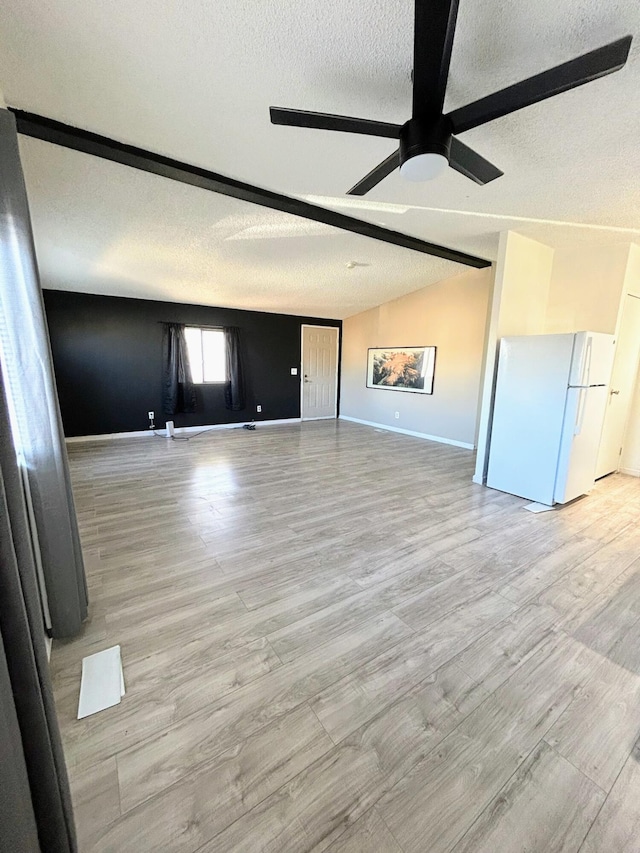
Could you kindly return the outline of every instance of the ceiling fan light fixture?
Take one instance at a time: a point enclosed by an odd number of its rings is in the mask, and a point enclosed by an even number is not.
[[[403,178],[410,181],[417,182],[426,181],[434,179],[441,175],[449,165],[448,159],[444,155],[433,152],[428,152],[413,156],[400,165],[400,173]]]
[[[403,178],[415,182],[431,180],[441,175],[449,165],[449,159],[451,143],[451,127],[445,117],[440,117],[435,120],[413,119],[407,122],[402,128],[400,134],[400,173]]]

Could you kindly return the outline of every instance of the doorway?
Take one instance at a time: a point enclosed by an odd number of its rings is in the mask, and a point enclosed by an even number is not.
[[[602,477],[619,469],[625,430],[632,400],[640,355],[640,298],[629,294],[625,298],[617,342],[605,416],[596,471],[596,479]]]
[[[339,329],[335,327],[316,326],[303,324],[301,330],[302,367],[301,386],[301,420],[337,418],[338,355],[339,341]]]

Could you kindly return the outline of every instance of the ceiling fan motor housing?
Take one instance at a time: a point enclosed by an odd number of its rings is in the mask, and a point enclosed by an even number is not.
[[[453,126],[446,116],[441,115],[435,119],[420,117],[411,119],[402,126],[400,133],[400,165],[421,154],[438,154],[444,157],[449,161]]]

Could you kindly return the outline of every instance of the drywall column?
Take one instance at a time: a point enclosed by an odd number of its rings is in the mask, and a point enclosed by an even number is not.
[[[488,457],[498,343],[500,338],[506,335],[523,335],[544,333],[554,251],[548,246],[511,231],[501,233],[491,307],[487,328],[486,353],[478,429],[476,467],[473,481],[480,484],[485,483]]]
[[[640,366],[639,364],[634,396],[631,405],[625,432],[620,470],[625,473],[640,477]],[[640,246],[631,243],[623,293],[640,297]]]

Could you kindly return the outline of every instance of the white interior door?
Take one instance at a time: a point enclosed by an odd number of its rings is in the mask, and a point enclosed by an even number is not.
[[[337,374],[338,352],[338,328],[302,325],[302,380],[301,411],[303,420],[326,418],[335,418],[337,414]]]
[[[611,381],[608,391],[608,399],[596,470],[596,479],[619,469],[624,434],[633,394],[640,355],[640,298],[630,295],[626,295],[617,342]]]

